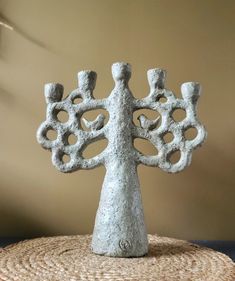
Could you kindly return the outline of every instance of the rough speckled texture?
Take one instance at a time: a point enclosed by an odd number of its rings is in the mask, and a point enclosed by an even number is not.
[[[99,280],[122,281],[235,281],[235,266],[231,259],[224,254],[180,240],[153,235],[149,235],[149,252],[147,256],[131,259],[113,258],[95,255],[91,253],[89,246],[91,241],[91,236],[73,236],[51,237],[30,240],[21,242],[15,245],[9,246],[1,251],[0,248],[0,281],[95,281]]]
[[[47,105],[47,119],[39,128],[37,134],[38,141],[44,148],[52,150],[52,164],[62,172],[72,172],[79,169],[90,169],[102,164],[106,166],[106,173],[103,185],[99,207],[97,213],[92,242],[92,248],[93,252],[104,255],[122,257],[141,256],[147,253],[148,249],[147,235],[145,227],[137,169],[137,164],[159,167],[165,171],[175,173],[180,171],[190,164],[193,150],[203,142],[206,136],[205,130],[198,120],[196,114],[196,106],[200,93],[200,84],[193,82],[184,83],[181,88],[183,99],[176,98],[172,92],[164,88],[165,71],[158,69],[150,69],[147,74],[150,87],[150,92],[148,96],[142,99],[134,98],[128,86],[128,81],[131,76],[131,68],[129,64],[123,63],[115,63],[112,67],[112,74],[115,82],[115,86],[109,97],[105,99],[94,99],[93,94],[97,75],[92,71],[83,71],[78,73],[79,87],[62,101],[63,86],[59,84],[46,84],[45,89],[45,94]],[[103,138],[108,138],[108,146],[102,153],[90,159],[83,159],[82,152],[88,144]],[[109,113],[109,122],[104,127],[104,117],[101,113],[93,122],[84,120],[85,124],[91,131],[83,131],[80,121],[84,112],[96,109],[106,109]],[[157,149],[159,153],[155,156],[145,156],[134,148],[133,143],[135,138],[148,139]],[[139,115],[140,127],[133,125],[133,112],[140,109],[150,109],[158,112],[161,117],[161,123],[158,127],[159,119],[149,121],[145,115]],[[186,113],[185,119],[179,122],[174,121],[172,114],[175,109],[183,109]],[[183,134],[190,127],[197,129],[197,136],[192,140],[187,140]],[[57,115],[59,111],[66,111],[69,115],[69,120],[65,123],[58,122]],[[52,141],[47,138],[47,133],[51,128],[57,132],[57,139]],[[171,163],[170,156],[176,151],[180,151],[181,155],[177,163]],[[164,143],[164,135],[169,132],[174,135],[174,139],[169,143]],[[68,138],[70,134],[74,134],[78,140],[75,145],[69,145]],[[69,155],[71,160],[67,163],[63,163],[63,155]],[[81,98],[82,102],[76,105],[72,102],[77,98]],[[166,97],[166,102],[162,103],[159,98]]]

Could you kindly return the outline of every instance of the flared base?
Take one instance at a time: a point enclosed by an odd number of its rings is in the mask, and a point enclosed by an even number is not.
[[[141,199],[141,195],[138,177],[136,169],[136,164],[130,161],[122,161],[120,162],[114,162],[106,167],[107,169],[103,184],[99,205],[97,212],[92,239],[92,251],[97,254],[115,257],[138,257],[146,255],[148,251],[148,242]]]

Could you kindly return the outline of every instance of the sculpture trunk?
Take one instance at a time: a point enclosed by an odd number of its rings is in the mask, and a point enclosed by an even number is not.
[[[99,206],[96,217],[92,243],[92,250],[94,253],[112,256],[128,257],[133,256],[141,256],[147,253],[147,238],[144,221],[139,184],[135,164],[129,162],[121,162],[109,163],[103,185],[101,195]]]
[[[109,141],[108,150],[108,156],[105,162],[106,169],[106,173],[102,189],[99,207],[97,212],[95,225],[93,234],[92,249],[94,253],[112,256],[128,257],[133,256],[142,256],[147,253],[148,248],[148,244],[143,212],[139,182],[137,172],[137,168],[134,156],[134,152],[132,136],[132,107],[133,97],[127,86],[119,81],[108,99],[108,107],[110,114],[109,125],[111,129],[108,137]]]

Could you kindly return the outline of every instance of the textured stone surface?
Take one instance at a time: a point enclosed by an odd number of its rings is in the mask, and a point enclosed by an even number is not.
[[[63,86],[59,84],[46,84],[45,89],[45,94],[47,105],[47,119],[39,128],[37,134],[37,141],[46,149],[52,150],[52,164],[62,172],[71,172],[81,169],[90,169],[102,164],[106,166],[106,173],[104,181],[92,239],[92,249],[94,253],[105,255],[122,257],[141,256],[148,252],[148,244],[141,199],[137,170],[137,164],[159,167],[167,172],[174,173],[181,171],[191,163],[192,151],[202,143],[206,136],[205,130],[198,120],[196,114],[196,106],[200,93],[200,84],[193,82],[184,83],[181,88],[182,99],[176,98],[172,92],[163,88],[166,75],[165,71],[160,69],[150,69],[147,74],[150,87],[150,92],[148,96],[142,99],[135,99],[128,86],[128,81],[131,76],[131,68],[129,64],[123,63],[114,63],[112,67],[112,74],[116,85],[107,99],[94,99],[93,94],[97,75],[92,71],[81,71],[78,75],[78,88],[62,101]],[[88,144],[104,138],[108,139],[108,146],[102,153],[90,159],[85,159],[81,154]],[[146,156],[135,149],[133,144],[135,138],[147,139],[157,148],[158,154],[154,156]],[[106,109],[109,113],[109,122],[104,126],[104,115],[100,114],[94,121],[84,120],[84,124],[90,131],[82,130],[81,119],[84,112],[95,109]],[[139,116],[140,128],[133,123],[133,112],[140,109],[150,109],[159,113],[161,117],[161,123],[158,127],[160,119],[150,120],[144,115]],[[186,113],[186,117],[178,123],[172,117],[174,109],[183,109]],[[194,128],[198,131],[196,137],[192,140],[185,139],[184,132],[189,128]],[[56,116],[61,111],[66,111],[69,115],[69,120],[65,123],[61,123]],[[180,151],[180,160],[176,163],[171,163],[170,156],[176,151]],[[47,138],[47,133],[50,129],[57,131],[57,138],[53,141]],[[173,133],[174,139],[169,143],[165,143],[164,136],[169,132]],[[68,138],[70,134],[74,134],[78,140],[74,145],[69,145]],[[69,155],[70,160],[67,164],[63,160],[63,155]],[[81,98],[82,102],[78,104],[72,103],[77,98]],[[166,97],[166,102],[162,103],[159,98]]]

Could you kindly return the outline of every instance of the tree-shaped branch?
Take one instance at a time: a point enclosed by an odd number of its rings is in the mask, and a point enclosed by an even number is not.
[[[158,112],[161,116],[161,125],[156,128],[151,128],[152,121],[147,119],[144,115],[139,117],[141,127],[134,127],[133,137],[147,139],[157,148],[159,153],[155,156],[145,156],[139,153],[137,159],[138,162],[145,165],[159,167],[165,171],[172,173],[178,172],[182,170],[191,163],[192,151],[197,147],[205,140],[206,132],[203,125],[201,125],[196,116],[196,107],[198,99],[200,95],[200,84],[195,82],[190,82],[182,84],[181,89],[183,99],[179,99],[170,91],[164,88],[164,84],[166,75],[166,71],[159,69],[150,69],[147,74],[150,87],[150,92],[148,96],[141,100],[136,100],[135,103],[134,110],[143,109],[150,109]],[[174,111],[180,109],[186,112],[186,116],[181,122],[176,122],[173,117]],[[194,128],[197,132],[197,136],[192,140],[187,140],[184,133],[190,128]],[[180,151],[180,158],[178,162],[173,164],[170,161],[170,156],[176,151]],[[173,140],[169,143],[164,142],[164,136],[170,132],[173,136]],[[164,98],[164,103],[160,102]]]
[[[64,89],[61,84],[54,83],[46,84],[45,87],[45,96],[47,104],[47,113],[46,120],[39,128],[37,134],[37,139],[43,148],[48,149],[52,151],[52,162],[54,166],[62,172],[72,172],[81,169],[89,169],[97,167],[104,162],[104,153],[90,159],[85,159],[82,157],[82,153],[86,146],[91,143],[105,137],[103,126],[104,126],[104,117],[101,113],[92,123],[84,119],[82,120],[91,131],[86,131],[82,129],[81,122],[82,115],[87,111],[97,109],[101,109],[105,108],[106,99],[98,100],[93,98],[93,91],[95,87],[96,79],[96,73],[92,71],[82,71],[78,73],[78,83],[79,87],[75,90],[63,100],[62,99]],[[65,111],[69,115],[68,122],[63,123],[58,119],[58,115],[61,111]],[[57,138],[53,140],[48,139],[47,134],[48,130],[54,130],[57,134]],[[73,145],[69,144],[68,139],[70,135],[75,135],[78,141]],[[70,159],[66,164],[63,160],[64,155],[68,155]],[[83,100],[79,104],[75,104],[74,101],[79,98]]]
[[[99,254],[120,257],[141,256],[147,253],[148,249],[147,235],[144,220],[137,169],[137,164],[144,164],[150,166],[157,166],[168,172],[178,172],[185,168],[190,162],[193,149],[200,145],[207,135],[204,128],[197,119],[196,112],[196,106],[200,91],[200,87],[198,83],[191,82],[183,84],[181,89],[183,98],[178,100],[173,93],[164,89],[165,71],[158,69],[148,70],[148,79],[150,87],[150,94],[142,99],[135,99],[128,86],[128,82],[131,76],[131,68],[129,64],[123,63],[115,63],[112,67],[112,74],[116,85],[108,98],[100,100],[94,99],[93,94],[97,74],[91,71],[83,71],[78,73],[79,87],[62,101],[63,86],[59,84],[46,84],[45,89],[45,94],[47,105],[47,119],[40,127],[37,134],[38,141],[44,148],[52,150],[52,161],[56,168],[63,172],[70,172],[80,169],[90,169],[102,164],[107,168],[96,218],[92,241],[92,251]],[[82,152],[88,144],[105,137],[108,141],[108,145],[102,153],[90,159],[84,159]],[[145,156],[134,148],[134,138],[148,139],[157,149],[159,153],[155,156]],[[90,131],[83,131],[81,124],[82,115],[87,111],[95,109],[106,109],[109,113],[109,122],[104,127],[104,116],[100,114],[94,121],[82,120]],[[150,120],[143,114],[139,116],[140,128],[133,123],[133,113],[140,109],[149,109],[159,112],[161,119]],[[186,112],[186,117],[181,122],[176,122],[173,117],[173,111],[180,108]],[[189,128],[196,128],[197,136],[192,140],[187,140],[183,134]],[[69,115],[69,120],[65,123],[59,122],[58,115],[59,111],[66,111]],[[180,151],[181,155],[180,160],[173,165],[170,160],[170,155],[176,151]],[[58,137],[54,140],[49,140],[47,136],[48,130],[55,130]],[[171,143],[164,142],[164,136],[171,131],[174,137]],[[70,134],[74,134],[78,139],[75,144],[69,145],[68,138]],[[64,155],[70,155],[70,160],[67,164],[63,160]],[[82,103],[74,104],[75,98],[82,98]],[[165,98],[166,102],[162,103],[160,98]]]

